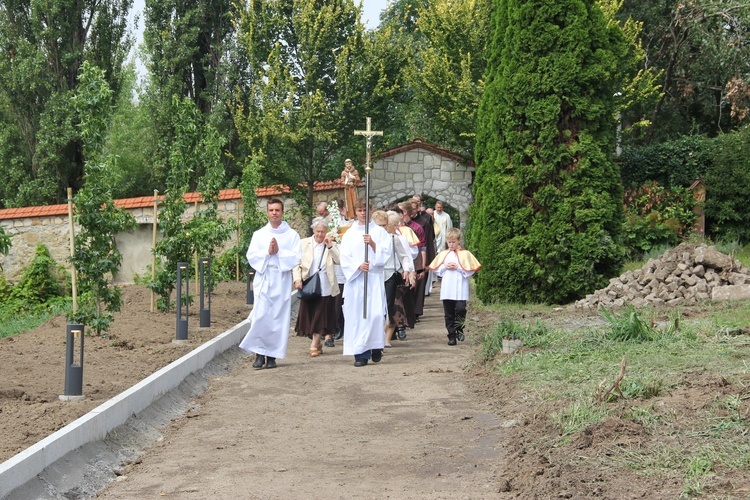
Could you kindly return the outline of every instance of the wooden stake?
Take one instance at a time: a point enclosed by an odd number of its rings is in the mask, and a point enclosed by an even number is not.
[[[70,245],[70,252],[71,258],[75,257],[74,229],[73,212],[73,190],[69,186],[67,189],[69,223]],[[71,281],[73,308],[73,314],[77,313],[77,271],[74,263],[72,266]]]
[[[153,217],[152,251],[152,261],[151,265],[152,269],[151,277],[151,281],[154,282],[156,273],[156,258],[155,249],[157,238],[158,216],[158,190],[154,190]],[[152,289],[150,294],[151,298],[150,311],[154,313],[156,306],[155,291]]]

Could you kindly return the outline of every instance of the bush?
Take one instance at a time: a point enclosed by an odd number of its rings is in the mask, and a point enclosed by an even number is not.
[[[638,259],[653,249],[662,246],[675,246],[685,237],[689,235],[695,221],[696,216],[693,210],[695,202],[691,192],[685,188],[676,187],[671,189],[667,189],[659,185],[655,180],[647,183],[636,189],[630,189],[626,191],[624,196],[625,212],[625,220],[623,234],[623,240],[626,250],[628,259]]]
[[[45,244],[40,244],[36,247],[34,260],[23,272],[21,279],[11,292],[10,299],[18,301],[22,308],[31,308],[35,305],[43,304],[52,298],[63,295],[63,289],[61,285],[65,279],[65,273],[52,258]]]
[[[704,180],[707,190],[705,208],[707,229],[714,240],[738,240],[743,243],[750,242],[750,206],[747,202],[747,194],[750,190],[750,128],[742,131],[724,135],[716,138],[711,144],[710,150],[714,160],[714,167],[706,173]]]
[[[609,153],[615,146],[615,96],[624,81],[622,61],[627,58],[627,46],[618,27],[607,23],[599,6],[594,2],[569,0],[546,3],[540,10],[538,2],[521,1],[509,2],[493,12],[493,34],[488,51],[487,81],[478,113],[475,196],[467,242],[484,266],[476,278],[477,296],[483,301],[568,303],[602,287],[620,270],[625,255],[619,239],[623,221],[621,176]]]
[[[702,136],[686,136],[679,139],[651,146],[625,148],[618,160],[620,166],[623,183],[626,188],[634,188],[650,181],[669,188],[690,186],[696,178],[703,178],[713,165],[713,158],[709,146],[713,141]]]

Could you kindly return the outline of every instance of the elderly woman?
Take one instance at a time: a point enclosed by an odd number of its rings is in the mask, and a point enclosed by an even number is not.
[[[334,297],[339,294],[339,287],[334,271],[334,264],[339,264],[339,250],[334,240],[327,235],[328,226],[325,220],[317,217],[312,223],[313,236],[300,241],[302,255],[300,264],[293,271],[294,287],[298,290],[302,289],[302,281],[316,273],[320,273],[321,289],[321,297],[301,301],[295,329],[297,335],[311,338],[310,357],[319,357],[322,353],[321,338],[332,336],[337,330],[337,314]]]

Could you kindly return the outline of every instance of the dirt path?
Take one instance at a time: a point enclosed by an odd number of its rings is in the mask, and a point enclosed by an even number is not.
[[[286,359],[274,370],[253,370],[250,358],[226,377],[216,378],[186,417],[175,420],[161,442],[147,451],[138,464],[128,466],[122,475],[99,495],[103,498],[320,498],[496,498],[501,487],[497,475],[504,461],[504,451],[498,447],[514,422],[502,422],[470,390],[464,368],[471,360],[470,342],[448,347],[442,322],[442,307],[435,293],[426,301],[425,316],[404,342],[394,341],[380,364],[355,369],[352,357],[342,357],[340,343],[317,358],[308,357],[309,340],[291,337]]]

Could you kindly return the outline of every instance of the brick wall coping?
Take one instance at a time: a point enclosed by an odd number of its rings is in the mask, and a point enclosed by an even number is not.
[[[35,217],[68,216],[68,204],[57,204],[55,205],[0,209],[0,220],[31,218]],[[125,209],[132,209],[152,207],[154,202],[154,196],[145,196],[115,200],[115,205]],[[281,185],[259,187],[256,191],[256,196],[264,198],[289,193],[291,188]],[[342,189],[343,185],[339,179],[334,180],[314,182],[314,192]],[[219,194],[219,201],[240,200],[242,196],[239,190],[237,188],[221,190]],[[192,192],[184,195],[185,201],[190,204],[201,201],[200,193]],[[163,200],[163,194],[159,199]]]

